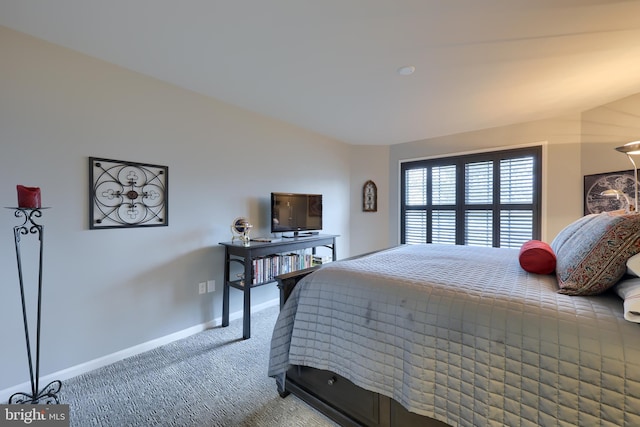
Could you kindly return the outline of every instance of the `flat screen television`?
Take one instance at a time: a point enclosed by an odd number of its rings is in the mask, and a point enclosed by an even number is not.
[[[271,232],[276,233],[293,232],[295,236],[310,234],[309,231],[322,230],[323,211],[322,194],[316,194],[275,193],[271,193]]]

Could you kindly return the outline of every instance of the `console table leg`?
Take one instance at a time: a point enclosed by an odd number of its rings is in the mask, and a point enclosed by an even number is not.
[[[229,267],[230,260],[230,256],[227,249],[225,249],[224,279],[223,292],[223,305],[222,322],[222,326],[225,327],[229,325],[229,308],[230,288],[229,284],[230,276],[230,265]]]
[[[250,259],[249,262],[245,262],[245,277],[243,293],[244,295],[243,320],[243,339],[249,339],[251,335],[251,297],[252,271],[252,265]]]
[[[251,308],[250,301],[251,300],[250,295],[250,287],[244,291],[244,299],[243,322],[243,339],[249,339],[251,335],[251,317],[250,312]]]
[[[223,287],[223,303],[222,326],[226,328],[229,324],[229,294],[230,294],[229,290],[229,286],[226,282]]]

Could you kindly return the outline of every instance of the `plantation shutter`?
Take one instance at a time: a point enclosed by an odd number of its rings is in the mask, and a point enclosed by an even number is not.
[[[493,161],[484,161],[465,164],[465,219],[464,244],[474,246],[492,246],[493,238],[493,213],[491,209],[493,200]]]
[[[427,243],[427,215],[426,208],[427,186],[427,168],[420,168],[418,169],[409,169],[406,173],[407,190],[405,194],[405,204],[415,209],[410,209],[404,219],[405,229],[404,235],[406,243],[410,244]]]
[[[456,188],[457,184],[456,175],[457,170],[456,165],[444,165],[432,167],[432,206],[433,204],[432,216],[431,243],[456,244]]]
[[[476,246],[493,246],[519,248],[526,240],[539,239],[540,231],[540,172],[541,147],[532,148],[402,163],[401,242],[409,244],[428,243],[461,244]]]
[[[517,207],[523,205],[532,205],[534,201],[534,156],[527,156],[513,159],[501,159],[500,164],[500,196],[501,204],[506,207],[512,205],[515,209],[502,209],[500,213],[500,247],[509,247],[518,248],[526,241],[532,239],[533,233],[533,210],[518,209]]]

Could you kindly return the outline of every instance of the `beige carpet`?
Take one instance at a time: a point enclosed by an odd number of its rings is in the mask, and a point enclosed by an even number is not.
[[[278,311],[277,306],[252,314],[252,338],[248,340],[239,339],[242,334],[241,320],[232,321],[228,328],[218,327],[65,381],[60,394],[61,403],[70,404],[71,426],[83,427],[94,426],[200,426],[297,426],[324,427],[337,425],[294,396],[282,398],[277,393],[275,381],[267,376],[269,342]]]

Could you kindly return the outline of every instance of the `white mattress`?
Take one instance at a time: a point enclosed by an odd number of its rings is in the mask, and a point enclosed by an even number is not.
[[[454,426],[640,426],[640,325],[623,320],[622,300],[613,294],[588,297],[565,296],[557,293],[555,276],[527,274],[519,267],[517,250],[443,245],[403,246],[358,259],[328,264],[299,283],[281,313],[273,333],[269,372],[271,376],[283,375],[290,365],[303,365],[335,372],[364,388],[391,397],[413,412],[434,418]]]

